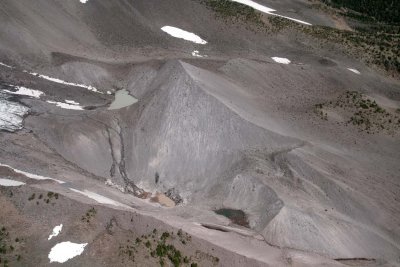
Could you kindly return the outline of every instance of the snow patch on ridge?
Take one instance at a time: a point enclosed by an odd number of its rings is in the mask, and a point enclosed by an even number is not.
[[[178,38],[193,42],[199,44],[207,44],[207,41],[204,40],[197,35],[193,33],[187,31],[171,26],[165,26],[161,28],[161,30],[172,36],[176,38]]]
[[[88,243],[81,243],[83,244],[74,243],[67,241],[68,242],[64,242],[56,244],[51,250],[48,256],[49,260],[50,258],[50,263],[54,262],[63,263],[73,258],[82,254],[84,250]]]
[[[53,101],[48,100],[47,102],[46,100],[47,103],[54,104],[58,107],[62,108],[62,109],[79,110],[84,110],[83,107],[80,106],[75,104],[70,104],[61,102]]]
[[[126,205],[111,199],[93,192],[87,190],[81,191],[76,189],[70,188],[72,191],[86,196],[87,197],[94,200],[99,203],[104,204],[116,206],[125,207],[131,208],[130,207]]]
[[[257,3],[251,0],[231,0],[231,1],[246,5],[253,8],[257,10],[265,13],[271,15],[277,16],[291,20],[302,24],[309,25],[313,25],[307,22],[289,17],[273,13],[274,12],[277,10],[272,9]]]
[[[16,169],[8,165],[0,163],[0,166],[7,167],[13,170],[14,172],[25,175],[26,177],[37,180],[52,180],[57,182],[61,184],[65,183],[63,181],[47,177],[34,174],[33,174],[23,171]]]
[[[65,100],[66,103],[74,105],[78,105],[81,104],[73,100]]]
[[[273,60],[278,63],[283,64],[290,64],[291,62],[290,60],[286,58],[276,57],[272,57]]]
[[[347,68],[348,70],[356,74],[360,75],[361,74],[358,70],[351,68]]]
[[[66,85],[79,87],[87,89],[87,90],[102,94],[103,94],[102,92],[98,91],[98,89],[90,85],[81,84],[63,81],[63,80],[45,75],[40,74],[33,72],[29,72],[25,70],[23,72],[27,73],[34,76],[44,79],[57,83]]]
[[[25,183],[9,179],[6,179],[0,178],[0,186],[11,187],[25,185]]]
[[[9,86],[14,88],[18,91],[12,91],[4,89],[3,90],[3,91],[8,93],[11,94],[28,96],[36,98],[40,98],[40,96],[44,94],[44,93],[38,90],[31,89],[27,88],[26,87],[9,85]]]
[[[207,57],[207,55],[200,55],[198,50],[194,50],[192,53],[192,56],[197,57],[204,58],[202,57]]]
[[[61,224],[59,225],[54,227],[52,232],[53,233],[49,235],[48,240],[50,240],[54,237],[58,236],[62,230],[63,226],[63,224]]]

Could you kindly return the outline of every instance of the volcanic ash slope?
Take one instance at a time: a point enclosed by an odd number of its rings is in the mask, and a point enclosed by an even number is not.
[[[54,125],[60,123],[63,127],[55,127],[43,133],[47,141],[63,156],[89,172],[108,178],[124,186],[128,179],[146,190],[164,192],[170,190],[189,205],[195,205],[207,209],[226,207],[242,210],[248,214],[250,227],[263,235],[267,242],[273,245],[317,252],[335,258],[352,258],[357,257],[394,259],[399,252],[398,238],[382,226],[374,215],[381,209],[366,196],[343,182],[350,174],[355,180],[358,174],[341,155],[311,143],[286,136],[284,130],[265,113],[261,114],[253,107],[252,96],[221,74],[208,71],[180,61],[173,60],[166,63],[154,72],[146,83],[146,89],[141,88],[139,102],[127,108],[113,111],[93,111],[86,117],[68,119],[71,123],[53,117]],[[335,172],[336,166],[341,166],[347,172]],[[40,123],[35,122],[35,127],[40,127]]]

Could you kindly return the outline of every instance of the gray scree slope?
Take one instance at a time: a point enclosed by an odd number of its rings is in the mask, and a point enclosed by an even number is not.
[[[400,148],[399,135],[389,136],[384,134],[368,135],[351,126],[340,124],[344,119],[337,114],[325,122],[313,113],[314,105],[335,99],[348,90],[358,90],[373,98],[387,101],[392,109],[400,103],[399,83],[376,73],[360,63],[354,63],[363,75],[357,76],[346,69],[354,65],[353,60],[335,51],[312,49],[305,43],[299,43],[295,36],[269,36],[252,32],[241,26],[229,27],[223,21],[215,19],[213,13],[196,1],[95,1],[82,4],[78,1],[24,1],[0,2],[0,62],[12,63],[17,69],[1,69],[1,81],[16,84],[20,82],[45,92],[46,97],[62,101],[73,97],[88,109],[81,111],[62,110],[48,105],[42,100],[24,98],[18,99],[31,108],[32,115],[25,119],[24,130],[40,139],[46,147],[57,153],[66,163],[80,169],[88,178],[103,181],[107,179],[123,187],[133,184],[146,191],[170,192],[183,201],[183,205],[198,211],[184,215],[194,221],[210,216],[210,210],[224,207],[243,210],[248,216],[250,228],[272,246],[317,253],[330,258],[371,258],[396,262],[400,254],[400,189],[399,172]],[[30,77],[22,72],[25,68],[70,81],[94,85],[105,94],[99,94]],[[199,34],[210,43],[206,47],[169,37],[159,29],[165,25],[173,25]],[[124,88],[139,101],[123,109],[107,110],[114,97],[105,93]],[[290,57],[294,64],[283,65],[273,62],[269,57],[278,55]],[[190,52],[203,49],[208,58],[193,59]],[[329,19],[318,16],[309,21],[325,25]],[[293,8],[303,8],[303,1],[293,1]],[[0,154],[6,161],[13,161],[13,156]],[[312,10],[306,9],[302,15],[312,17]],[[5,144],[9,135],[1,134]],[[167,212],[180,214],[178,208]],[[14,149],[10,142],[8,150]]]

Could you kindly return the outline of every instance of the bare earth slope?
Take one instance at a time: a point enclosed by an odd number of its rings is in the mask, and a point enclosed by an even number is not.
[[[84,253],[64,264],[68,266],[126,266],[133,257],[140,266],[158,266],[164,259],[168,265],[173,258],[156,254],[161,235],[150,238],[152,230],[177,232],[181,228],[194,238],[186,245],[177,237],[171,239],[192,262],[179,262],[185,266],[195,261],[201,266],[338,266],[349,263],[359,266],[398,266],[400,258],[400,141],[400,82],[380,74],[331,46],[320,46],[289,31],[277,34],[255,29],[243,22],[231,25],[218,18],[199,1],[104,1],[90,0],[84,4],[79,1],[25,1],[0,2],[0,105],[11,103],[27,113],[0,122],[0,177],[27,183],[17,188],[1,187],[0,206],[0,223],[12,232],[22,232],[25,242],[17,248],[25,265],[52,265],[47,257],[50,245],[42,241],[34,251],[34,240],[45,236],[52,226],[43,219],[55,217],[69,223],[63,237],[90,243]],[[321,25],[335,25],[332,20],[303,1],[285,1],[274,6],[274,1],[259,1],[283,15]],[[208,42],[205,46],[173,37],[160,30],[165,25],[175,26],[197,34]],[[126,89],[139,102],[116,110],[107,109],[120,89]],[[49,191],[59,193],[60,199],[40,210],[35,205],[39,190],[44,196]],[[130,252],[124,239],[133,240],[143,235],[153,240],[150,248],[143,244]],[[240,222],[213,213],[219,209],[240,210],[245,216]],[[91,223],[78,222],[94,204],[99,215]],[[39,97],[17,94],[29,88],[43,92]],[[288,58],[291,64],[282,64],[272,57]],[[18,265],[16,252],[7,258]],[[17,228],[21,221],[30,226],[25,229]],[[41,182],[33,174],[47,176]],[[13,172],[11,167],[28,173]],[[27,200],[35,192],[35,201]]]

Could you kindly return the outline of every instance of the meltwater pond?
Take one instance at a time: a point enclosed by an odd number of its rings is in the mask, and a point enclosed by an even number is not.
[[[245,213],[241,210],[230,209],[226,208],[222,208],[214,211],[216,214],[221,215],[226,217],[232,221],[232,223],[242,226],[247,227],[249,227],[249,225],[247,217]]]
[[[111,110],[119,109],[132,105],[139,101],[134,97],[133,96],[132,97],[126,89],[123,89],[118,91],[115,94],[115,98],[108,109]]]

